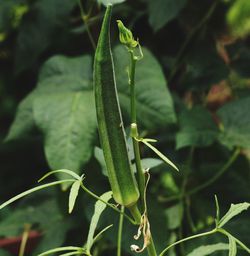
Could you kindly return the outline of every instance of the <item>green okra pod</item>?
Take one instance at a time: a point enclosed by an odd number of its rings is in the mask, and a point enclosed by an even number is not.
[[[103,21],[95,55],[94,64],[94,86],[96,107],[98,124],[100,141],[101,143],[108,172],[109,180],[113,194],[113,196],[117,203],[128,207],[134,205],[137,201],[139,197],[138,187],[133,173],[131,168],[131,164],[129,160],[124,129],[118,98],[116,84],[113,61],[110,43],[110,25],[112,6],[108,5]]]

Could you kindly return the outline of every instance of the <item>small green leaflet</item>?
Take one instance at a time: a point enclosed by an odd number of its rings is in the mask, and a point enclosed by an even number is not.
[[[68,208],[69,214],[72,212],[77,198],[79,190],[81,184],[81,180],[76,180],[71,187],[70,193],[69,196],[69,203]]]
[[[245,202],[243,203],[235,204],[231,204],[231,206],[229,210],[221,219],[218,224],[218,227],[221,228],[231,219],[235,216],[239,214],[243,211],[248,209],[250,207],[250,203]]]
[[[87,252],[90,252],[92,246],[95,240],[94,235],[99,219],[102,213],[105,209],[107,205],[99,200],[98,200],[95,205],[95,208],[94,213],[92,217],[89,230],[86,247]],[[112,198],[112,193],[113,192],[109,191],[100,196],[101,199],[107,202]]]
[[[186,256],[206,256],[210,255],[215,252],[217,251],[228,250],[228,244],[224,243],[216,243],[218,244],[214,244],[203,246],[201,246],[195,249],[190,253]]]
[[[229,235],[228,237],[229,241],[229,252],[228,256],[236,256],[237,254],[237,247],[236,242],[233,236]]]
[[[79,247],[72,246],[69,246],[65,247],[60,247],[49,250],[38,255],[39,256],[45,256],[51,254],[55,254],[53,253],[59,252],[72,251],[69,253],[73,253],[73,252],[78,254],[80,253],[84,253],[83,248]]]
[[[156,142],[156,140],[150,139],[139,139],[139,141],[141,141],[143,143],[158,155],[163,161],[171,166],[176,170],[179,171],[178,167],[169,159],[164,155],[156,148],[151,144],[148,142]]]

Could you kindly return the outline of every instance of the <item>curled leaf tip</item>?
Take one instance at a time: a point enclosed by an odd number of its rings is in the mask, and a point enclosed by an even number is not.
[[[119,31],[119,38],[121,43],[125,45],[129,48],[133,48],[137,47],[138,43],[139,42],[135,40],[131,31],[127,28],[126,28],[121,20],[117,20],[118,27]]]

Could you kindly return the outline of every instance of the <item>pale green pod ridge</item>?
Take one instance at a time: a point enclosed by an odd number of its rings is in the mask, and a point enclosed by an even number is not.
[[[106,10],[96,50],[94,64],[94,85],[96,108],[100,141],[103,149],[109,180],[115,201],[121,205],[130,206],[136,203],[139,197],[138,187],[132,170],[128,155],[124,129],[118,98],[116,84],[113,61],[110,43],[110,24],[112,7],[110,4]]]

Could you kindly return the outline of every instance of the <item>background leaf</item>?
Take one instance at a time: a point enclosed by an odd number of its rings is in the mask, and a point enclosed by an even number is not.
[[[184,7],[185,6],[187,1],[185,0],[156,0],[152,1],[148,0],[149,10],[149,22],[153,29],[156,31],[160,29],[170,21],[175,18]]]
[[[209,245],[201,246],[195,249],[190,253],[186,256],[205,256],[210,255],[215,252],[220,251],[228,250],[228,244],[222,243],[216,243],[218,244],[213,244]]]
[[[218,130],[214,122],[210,113],[203,107],[197,106],[189,110],[185,110],[180,114],[179,119],[180,131],[176,135],[176,148],[179,149],[183,147],[190,146],[205,147],[211,145],[216,139],[218,135]]]
[[[250,148],[250,118],[249,114],[250,104],[250,96],[245,98],[239,99],[229,103],[220,108],[217,113],[221,121],[223,126],[223,130],[219,138],[221,142],[230,148],[237,146],[245,148]]]

